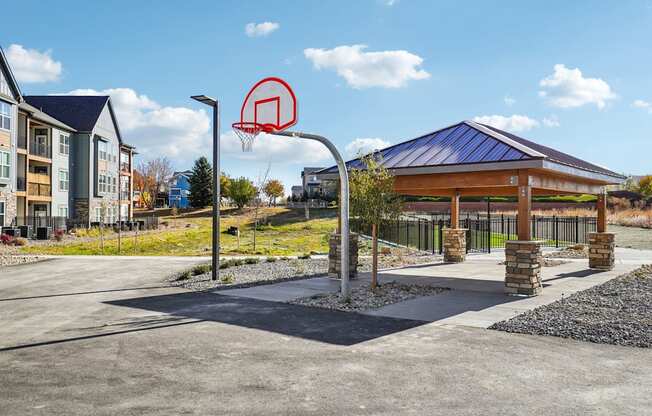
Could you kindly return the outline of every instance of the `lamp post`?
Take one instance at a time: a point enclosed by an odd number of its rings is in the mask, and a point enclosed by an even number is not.
[[[219,242],[220,220],[219,204],[220,196],[220,180],[219,139],[219,102],[212,98],[202,95],[198,95],[189,97],[201,103],[212,107],[213,111],[213,184],[214,187],[212,198],[212,280],[215,281],[218,279],[219,269]]]

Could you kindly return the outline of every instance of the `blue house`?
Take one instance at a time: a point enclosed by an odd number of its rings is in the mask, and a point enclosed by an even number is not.
[[[192,174],[190,170],[179,172],[174,172],[170,182],[168,198],[168,207],[187,208],[190,206],[189,200],[190,190],[190,184],[189,180]]]

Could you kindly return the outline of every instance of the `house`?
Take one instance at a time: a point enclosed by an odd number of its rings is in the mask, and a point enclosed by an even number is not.
[[[34,219],[48,219],[73,220],[78,226],[95,222],[114,223],[120,216],[123,220],[133,217],[133,157],[136,150],[122,140],[114,110],[109,96],[23,96],[0,47],[0,225],[34,225]]]
[[[168,198],[168,207],[187,208],[190,206],[189,198],[190,192],[190,178],[192,175],[192,171],[188,170],[180,172],[174,172],[170,180]]]
[[[323,167],[305,167],[301,173],[302,180],[303,194],[308,198],[314,198],[318,197],[322,194],[321,181],[314,173],[324,169]]]
[[[303,187],[300,185],[296,185],[291,187],[291,194],[292,198],[297,199],[301,199],[303,196]]]

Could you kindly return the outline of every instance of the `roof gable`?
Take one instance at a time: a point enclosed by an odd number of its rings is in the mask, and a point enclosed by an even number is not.
[[[1,75],[5,80],[14,94],[12,98],[18,102],[22,101],[22,94],[20,90],[19,86],[14,76],[8,61],[6,57],[2,48],[0,46],[0,71]]]
[[[108,96],[74,96],[70,95],[60,96],[55,95],[49,96],[25,96],[24,98],[29,104],[81,132],[88,132],[92,131],[109,98]]]

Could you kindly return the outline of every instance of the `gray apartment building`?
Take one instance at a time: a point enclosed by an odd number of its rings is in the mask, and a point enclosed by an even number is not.
[[[129,219],[133,217],[133,164],[134,148],[123,141],[109,96],[28,96],[22,95],[0,48],[0,66],[2,74],[0,81],[0,167],[0,226],[31,224],[34,218],[60,218],[73,219],[79,224],[90,224],[94,222],[114,223],[118,218]]]

